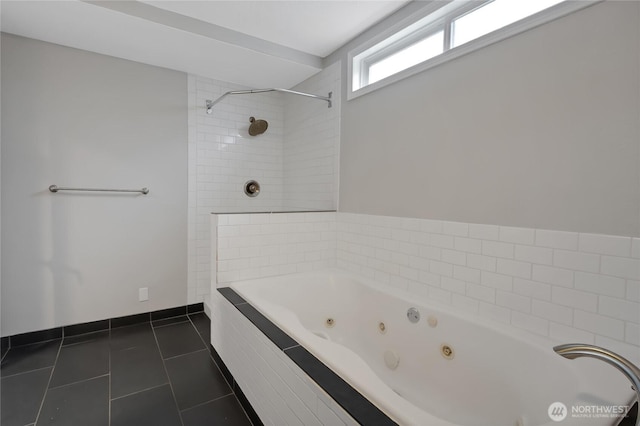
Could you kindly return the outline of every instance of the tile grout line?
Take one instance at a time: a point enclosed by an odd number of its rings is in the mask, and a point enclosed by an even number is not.
[[[110,373],[107,373],[96,376],[80,380],[73,382],[68,383],[50,388],[48,388],[52,390],[55,389],[59,389],[68,386],[74,385],[92,380],[105,377],[110,375]]]
[[[233,383],[229,383],[226,376],[222,371],[220,367],[213,357],[209,348],[210,346],[212,347],[211,343],[207,343],[202,336],[193,322],[189,315],[189,319],[193,327],[195,328],[198,335],[205,345],[207,349],[205,350],[209,351],[209,357],[213,362],[225,381],[231,389],[231,393],[240,406],[240,407],[251,425],[253,425],[253,422],[251,418],[248,414],[244,406],[240,401],[235,391],[235,387]],[[211,323],[211,319],[203,312],[203,313],[209,320]]]
[[[110,401],[114,401],[134,395],[141,393],[161,387],[166,385],[169,384],[169,380],[166,381],[168,382],[153,386],[133,392],[120,396],[110,399]]]
[[[173,325],[180,324],[187,322],[189,322],[188,318],[187,320],[182,321],[178,321],[167,324],[159,325],[154,325],[153,322],[151,324],[152,328],[161,328],[168,327]],[[161,321],[163,320],[159,320],[157,321]]]
[[[197,408],[215,401],[217,401],[230,396],[234,396],[234,395],[233,391],[229,393],[219,397],[203,402],[190,407],[183,410],[181,410],[181,412],[186,411]]]
[[[208,350],[205,348],[203,349],[201,349],[189,352],[183,354],[177,355],[170,357],[164,358],[164,360],[171,360],[185,356],[194,354],[199,352],[206,351]]]
[[[2,363],[8,354],[12,347],[11,344],[11,340],[9,337],[8,342],[9,342],[7,350],[2,356],[0,359],[0,364]]]
[[[37,424],[39,420],[42,413],[42,409],[47,395],[49,390],[49,386],[56,368],[59,356],[62,348],[62,344],[64,337],[64,331],[56,356],[49,379],[47,383],[44,394],[39,407],[34,424]]]
[[[109,328],[108,329],[108,350],[109,354],[108,363],[109,378],[108,387],[108,399],[107,403],[108,407],[108,421],[107,426],[111,426],[111,397],[112,389],[111,360],[112,356],[111,355],[111,318],[108,321]]]
[[[233,383],[229,383],[225,375],[222,371],[213,357],[209,348],[210,342],[209,344],[203,339],[202,335],[198,332],[197,328],[191,319],[192,318],[189,318],[192,324],[201,340],[205,345],[206,350],[209,352],[209,357],[214,363],[214,364],[222,376],[225,381],[228,385],[233,393],[235,394],[234,390]]]
[[[173,398],[179,417],[181,426],[184,426],[184,422],[182,418],[182,414],[179,407],[171,381],[161,349],[158,341],[156,333],[154,328],[151,323],[151,329],[162,361],[165,372],[167,376],[168,383],[170,387]]]
[[[22,372],[4,376],[1,377],[1,379],[11,378],[19,375],[31,373],[49,368],[51,368],[54,366],[47,366],[39,368],[38,368],[31,370],[24,371]]]

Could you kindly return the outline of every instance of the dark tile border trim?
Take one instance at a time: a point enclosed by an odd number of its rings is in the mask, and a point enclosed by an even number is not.
[[[38,331],[9,336],[10,346],[13,347],[26,345],[34,343],[62,338],[63,334],[63,328],[61,327],[51,329]]]
[[[204,303],[201,303],[203,302],[195,304],[187,305],[187,314],[192,314],[202,312],[204,311]]]
[[[149,312],[145,313],[137,314],[121,317],[113,318],[111,320],[111,328],[115,328],[127,326],[134,325],[151,321]]]
[[[238,383],[234,380],[233,376],[213,346],[209,344],[210,353],[212,357],[235,394],[239,402],[245,411],[253,426],[263,426],[263,423],[242,391]]]
[[[0,359],[3,359],[5,355],[8,351],[10,348],[10,341],[9,337],[2,337],[0,340]]]
[[[110,327],[110,320],[106,320],[96,321],[87,323],[79,324],[68,326],[63,327],[64,336],[66,337],[89,333],[100,331],[108,330]]]
[[[150,313],[151,317],[151,321],[161,320],[163,319],[180,316],[183,316],[187,314],[187,306],[182,306],[156,311]]]
[[[166,319],[204,311],[204,303],[196,303],[198,304],[187,305],[166,309],[121,317],[71,325],[49,329],[2,337],[1,340],[1,351],[2,357],[8,348],[51,340],[65,338],[103,331],[115,328]]]
[[[360,424],[381,426],[388,425],[398,425],[396,423],[328,367],[289,336],[258,311],[232,289],[227,287],[217,289],[220,293],[242,313],[264,334],[313,380]],[[212,354],[217,363],[220,359],[220,366],[224,364],[217,353]],[[223,372],[226,376],[227,372],[232,377],[225,365]]]

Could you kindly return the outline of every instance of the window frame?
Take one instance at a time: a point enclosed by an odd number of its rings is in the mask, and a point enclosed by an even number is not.
[[[493,0],[454,0],[444,1],[438,0],[430,2],[423,8],[352,50],[348,54],[347,100],[351,100],[408,77],[503,40],[603,1],[597,0],[564,1],[460,45],[451,48],[452,22],[465,15],[490,3]],[[444,31],[443,49],[442,53],[396,73],[370,84],[365,84],[368,79],[368,70],[370,66],[440,31]]]

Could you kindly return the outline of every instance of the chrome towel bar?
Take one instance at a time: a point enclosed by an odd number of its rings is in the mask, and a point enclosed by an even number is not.
[[[145,187],[141,189],[113,189],[91,188],[78,188],[64,187],[60,187],[54,184],[54,185],[49,186],[49,190],[54,193],[61,191],[80,191],[95,192],[93,191],[102,192],[116,192],[135,193],[149,194],[149,189]]]

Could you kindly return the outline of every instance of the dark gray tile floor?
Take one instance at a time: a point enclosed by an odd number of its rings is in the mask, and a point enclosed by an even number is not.
[[[1,382],[1,426],[59,425],[68,426],[175,426],[224,425],[251,426],[251,423],[210,354],[209,345],[210,321],[203,312],[184,316],[154,321],[39,343],[11,348],[3,358],[0,370]]]

